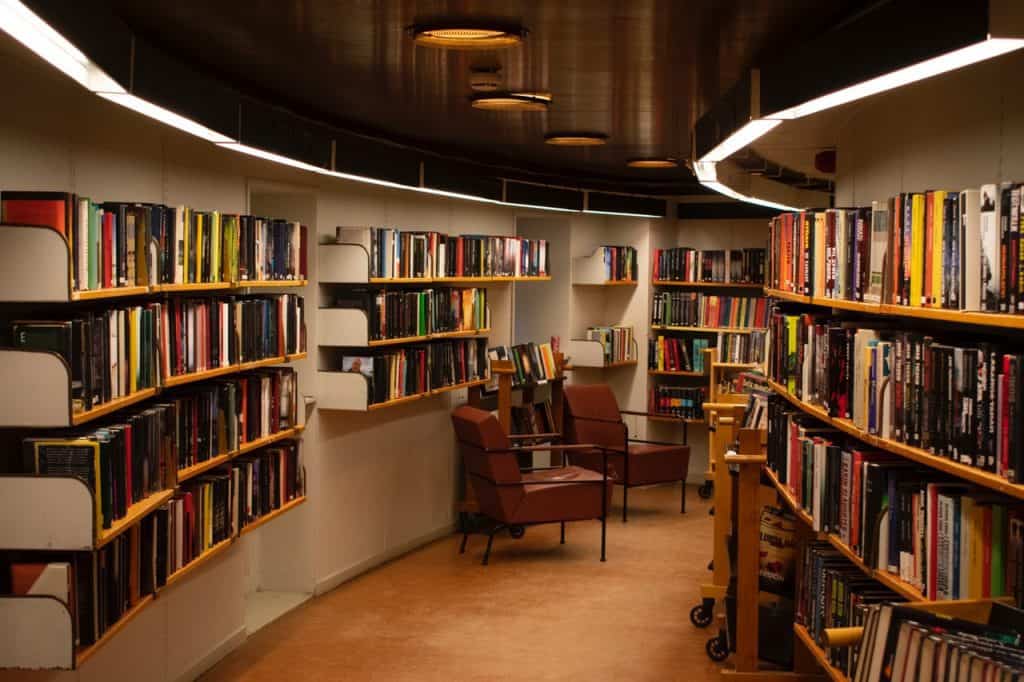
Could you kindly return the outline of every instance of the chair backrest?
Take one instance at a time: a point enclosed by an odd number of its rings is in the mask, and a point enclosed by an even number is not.
[[[608,384],[597,384],[585,385],[573,384],[565,386],[564,393],[566,410],[564,424],[566,443],[591,443],[622,451],[625,446],[625,432],[616,398]],[[591,418],[605,421],[589,421]]]
[[[498,521],[509,519],[525,493],[521,484],[522,479],[517,456],[511,449],[511,443],[497,419],[492,413],[465,405],[454,410],[451,418],[462,457],[481,510],[484,514]]]

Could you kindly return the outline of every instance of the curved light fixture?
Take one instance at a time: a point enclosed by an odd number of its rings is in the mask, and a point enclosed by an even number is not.
[[[545,144],[561,146],[600,146],[606,144],[608,139],[608,135],[602,133],[582,132],[562,132],[558,133],[550,133],[545,136]]]
[[[480,50],[509,48],[521,43],[527,32],[521,27],[478,26],[454,24],[443,25],[419,25],[412,28],[413,38],[416,44],[426,47],[443,48],[462,50]]]
[[[502,93],[492,93],[475,95],[471,99],[472,108],[495,111],[546,111],[551,101],[551,95],[547,93],[514,92],[506,92]]]
[[[626,165],[631,168],[650,169],[661,169],[678,167],[679,163],[676,159],[666,157],[664,158],[636,158],[628,160]]]

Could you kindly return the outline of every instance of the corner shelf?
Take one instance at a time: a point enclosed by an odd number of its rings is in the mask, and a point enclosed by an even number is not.
[[[573,368],[611,368],[627,366],[633,366],[637,364],[638,348],[636,340],[633,340],[632,349],[634,359],[607,363],[605,360],[603,344],[599,341],[586,339],[570,339],[567,353]]]
[[[736,282],[716,282],[694,281],[668,280],[652,280],[652,286],[673,287],[728,289],[754,289],[759,290],[764,289],[764,284],[758,283]]]
[[[598,246],[592,255],[573,258],[572,263],[571,279],[574,286],[637,286],[637,282],[633,280],[611,280],[607,278],[607,272],[604,260],[604,247]]]
[[[318,345],[322,347],[347,347],[368,348],[424,342],[434,339],[463,338],[483,335],[489,333],[490,329],[472,329],[444,332],[438,332],[417,336],[381,339],[370,339],[368,318],[365,310],[354,308],[322,308],[317,311],[318,321]]]
[[[693,326],[657,325],[652,324],[650,329],[660,331],[666,331],[692,333],[733,333],[748,334],[758,331],[765,331],[765,328],[742,327],[715,327]]]
[[[1024,499],[1024,485],[1013,483],[992,473],[977,468],[962,464],[924,450],[892,440],[878,437],[861,430],[850,420],[831,417],[823,408],[806,402],[790,394],[786,388],[772,380],[768,380],[769,386],[796,407],[825,423],[872,446],[901,456],[921,464],[947,473],[975,484],[1017,499]]]
[[[319,388],[316,407],[321,410],[371,412],[412,402],[464,388],[487,384],[490,378],[483,378],[448,386],[433,388],[426,392],[401,397],[378,403],[370,403],[370,385],[362,374],[351,372],[318,370]]]

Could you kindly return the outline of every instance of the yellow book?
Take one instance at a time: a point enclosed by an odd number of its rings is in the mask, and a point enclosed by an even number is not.
[[[932,295],[931,306],[941,308],[942,302],[943,280],[944,276],[943,263],[944,243],[943,239],[945,191],[933,191],[932,196],[932,265],[931,270],[932,278],[931,289]]]
[[[197,283],[205,281],[203,277],[203,253],[206,225],[206,216],[203,212],[196,213],[196,235],[195,262],[194,266],[196,276],[195,280]]]
[[[139,350],[139,308],[130,308],[129,314],[129,392],[133,394],[138,390]]]
[[[826,280],[825,274],[826,248],[826,225],[827,213],[819,210],[814,217],[814,252],[812,256],[813,260],[814,278],[812,294],[818,297],[824,297]]]
[[[925,242],[924,220],[925,214],[924,205],[925,199],[924,194],[912,194],[911,229],[911,260],[910,283],[910,305],[920,307],[923,303],[924,252]]]
[[[221,270],[222,227],[222,220],[219,212],[215,211],[212,213],[211,232],[211,277],[211,281],[219,281]]]
[[[787,390],[791,395],[796,395],[797,377],[796,356],[797,358],[797,330],[799,322],[799,318],[795,316],[786,316],[785,321],[787,332],[787,344],[789,351],[789,357],[786,358],[787,366],[791,369],[788,373]]]
[[[63,462],[52,461],[40,462],[41,448],[88,448],[92,451],[91,456],[95,488],[91,491],[94,503],[94,511],[95,517],[94,528],[97,533],[103,526],[102,495],[103,485],[101,473],[102,469],[99,442],[85,439],[57,440],[51,440],[37,441],[33,443],[35,463],[35,473],[45,475],[56,475],[63,474],[67,469],[67,465],[61,463],[66,462],[71,458],[64,456],[59,457]]]

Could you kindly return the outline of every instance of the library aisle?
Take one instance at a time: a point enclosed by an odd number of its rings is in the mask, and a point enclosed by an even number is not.
[[[699,600],[698,584],[706,579],[712,525],[707,503],[688,490],[688,513],[678,514],[678,486],[661,486],[630,491],[630,519],[626,527],[616,520],[608,525],[608,563],[599,563],[599,526],[595,521],[569,524],[566,546],[558,545],[558,525],[533,527],[517,542],[503,534],[496,539],[489,567],[479,563],[486,539],[471,535],[466,555],[458,555],[459,536],[449,536],[378,568],[293,611],[260,631],[201,678],[205,682],[242,679],[249,681],[371,679],[390,680],[647,680],[700,682],[718,677],[718,669],[703,652],[710,631],[694,628],[684,614]],[[622,490],[617,489],[610,519],[619,519]]]

